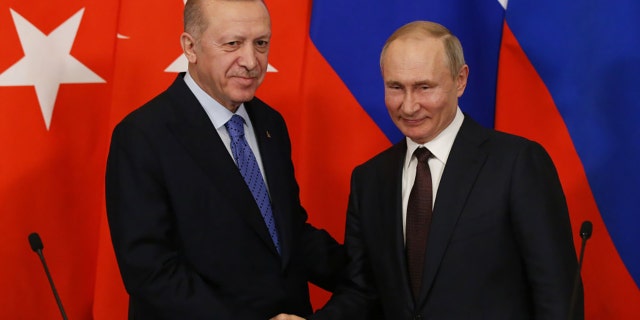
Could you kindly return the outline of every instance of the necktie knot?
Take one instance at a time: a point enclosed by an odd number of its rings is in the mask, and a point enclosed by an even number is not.
[[[432,154],[427,148],[423,147],[419,147],[414,151],[414,155],[415,155],[419,162],[426,163],[431,156],[432,156]]]
[[[225,125],[226,128],[231,138],[234,139],[240,138],[244,136],[244,119],[240,116],[236,114],[231,117],[231,118]]]

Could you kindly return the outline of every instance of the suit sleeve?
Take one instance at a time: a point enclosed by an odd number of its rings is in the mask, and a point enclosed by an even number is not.
[[[163,184],[163,178],[159,156],[154,149],[156,141],[152,142],[150,138],[130,123],[122,122],[114,131],[107,163],[106,178],[106,199],[108,220],[115,252],[126,289],[135,305],[145,306],[145,309],[158,310],[155,319],[206,319],[216,314],[228,319],[243,317],[227,309],[213,290],[211,285],[207,283],[186,263],[179,247],[178,239],[169,195]]]
[[[577,268],[577,262],[567,205],[557,172],[549,156],[538,143],[529,143],[522,150],[515,162],[510,203],[516,238],[520,247],[531,289],[534,308],[535,319],[567,319],[571,294]],[[583,305],[582,292],[580,289],[578,302],[576,306],[576,319],[583,319]]]
[[[339,281],[339,277],[346,263],[346,255],[343,248],[327,231],[317,228],[309,223],[307,212],[302,206],[299,197],[299,187],[295,178],[294,169],[291,154],[291,144],[286,123],[279,113],[275,113],[274,117],[278,125],[273,127],[281,130],[277,136],[282,137],[282,163],[287,163],[287,168],[281,171],[288,173],[278,178],[289,177],[286,186],[292,186],[292,189],[282,188],[271,192],[285,192],[282,198],[292,202],[290,207],[294,208],[293,220],[294,232],[300,237],[295,237],[296,247],[300,248],[298,254],[302,256],[308,276],[310,282],[330,292],[334,291]]]
[[[304,223],[304,230],[301,242],[304,244],[303,253],[306,263],[306,268],[308,271],[309,281],[314,284],[328,291],[333,292],[340,281],[340,275],[346,262],[344,248],[332,238],[330,234],[324,230],[318,229],[308,223]]]
[[[342,281],[326,305],[308,319],[314,320],[345,319],[361,320],[379,319],[381,313],[373,281],[373,277],[364,242],[362,231],[362,213],[359,208],[358,181],[357,183],[358,167],[352,174],[345,235],[345,244],[348,260],[348,264],[343,276]]]

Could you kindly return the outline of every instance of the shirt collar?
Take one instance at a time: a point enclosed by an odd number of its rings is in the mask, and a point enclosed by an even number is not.
[[[440,134],[430,141],[424,144],[419,144],[407,137],[406,139],[407,145],[407,153],[405,159],[405,167],[408,166],[414,151],[419,147],[424,146],[433,154],[433,156],[444,164],[446,164],[447,159],[451,150],[455,138],[464,120],[464,115],[458,106],[453,120]]]
[[[187,86],[192,92],[194,94],[209,117],[212,123],[217,130],[224,126],[234,114],[234,113],[223,106],[204,91],[187,72],[184,77],[184,80]],[[250,119],[243,102],[236,111],[236,114],[240,115],[245,121],[245,125],[250,126],[251,124]]]

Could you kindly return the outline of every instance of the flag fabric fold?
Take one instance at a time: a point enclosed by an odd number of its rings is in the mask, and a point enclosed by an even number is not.
[[[640,315],[640,262],[638,251],[640,219],[637,212],[640,171],[634,166],[640,162],[640,90],[640,3],[634,0],[576,2],[568,0],[455,0],[303,1],[265,0],[273,18],[269,71],[257,95],[284,115],[292,140],[293,156],[303,204],[312,223],[342,241],[351,169],[403,138],[386,113],[378,57],[385,39],[398,27],[413,20],[431,20],[449,27],[461,40],[470,69],[469,85],[459,104],[463,111],[486,126],[521,135],[541,143],[550,153],[558,169],[568,202],[578,250],[578,229],[583,219],[594,222],[583,267],[587,319],[637,319]],[[112,128],[124,116],[165,89],[187,65],[179,47],[184,0],[163,1],[140,0],[132,1],[108,0],[31,1],[5,0],[0,5],[0,147],[0,225],[0,287],[5,288],[0,304],[0,319],[51,319],[60,315],[37,255],[29,249],[27,234],[38,231],[44,242],[44,253],[69,319],[127,319],[127,298],[111,245],[104,206],[104,167]],[[312,303],[319,309],[330,294],[312,286]]]

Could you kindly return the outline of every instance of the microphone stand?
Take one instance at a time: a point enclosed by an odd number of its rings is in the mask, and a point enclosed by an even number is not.
[[[578,292],[579,286],[581,282],[581,268],[583,261],[586,244],[587,240],[591,237],[592,231],[592,223],[587,220],[582,223],[579,235],[582,239],[581,243],[581,247],[576,274],[574,281],[574,286],[572,292],[570,307],[569,312],[568,320],[573,320],[574,314],[575,305],[577,301]]]
[[[67,316],[63,307],[62,302],[55,287],[53,280],[44,257],[43,250],[43,246],[42,241],[40,237],[37,233],[33,233],[29,235],[29,240],[32,250],[37,253],[43,266],[45,272],[47,277],[54,296],[56,300],[59,309],[63,320],[68,320]]]

